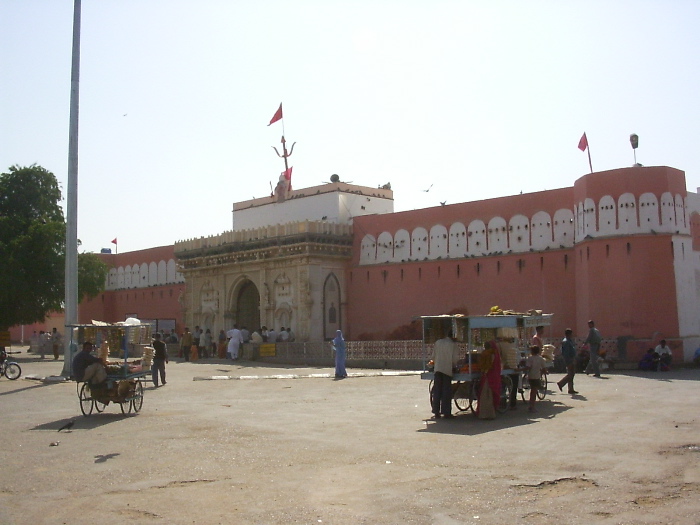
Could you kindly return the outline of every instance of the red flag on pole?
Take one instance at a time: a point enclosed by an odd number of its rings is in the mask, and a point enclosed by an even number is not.
[[[117,245],[117,238],[115,238],[110,242],[112,243],[116,245]]]
[[[292,171],[293,167],[289,167],[288,169],[283,172],[285,178],[288,184],[287,188],[289,192],[290,191],[292,190],[292,185],[291,181]]]
[[[268,126],[282,119],[283,118],[282,103],[280,103],[279,109],[276,111],[271,120]]]
[[[593,173],[592,166],[591,158],[590,149],[587,138],[586,133],[584,132],[579,142],[578,147],[581,151],[587,151],[589,163],[590,172]]]
[[[588,143],[586,133],[584,132],[579,142],[578,147],[581,151],[585,151],[588,147]]]

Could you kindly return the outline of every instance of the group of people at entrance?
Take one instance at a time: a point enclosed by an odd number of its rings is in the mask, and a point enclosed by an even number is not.
[[[261,343],[291,342],[295,341],[295,335],[290,327],[281,327],[279,333],[272,329],[268,330],[265,325],[251,333],[245,325],[239,328],[239,324],[234,324],[233,328],[227,331],[221,330],[215,340],[209,328],[203,330],[197,325],[192,333],[187,326],[180,339],[180,356],[186,361],[195,361],[202,358],[216,357],[237,360],[243,343],[263,344]]]
[[[435,419],[455,417],[451,414],[452,396],[452,377],[459,358],[457,345],[451,331],[447,336],[435,342],[433,355],[434,369],[434,388],[432,398],[432,411]],[[510,393],[509,405],[511,409],[516,409],[516,400],[518,393],[523,393],[522,381],[528,381],[530,392],[528,410],[534,413],[538,390],[542,387],[542,377],[547,374],[547,363],[541,355],[543,347],[543,327],[539,326],[529,342],[529,356],[519,363],[518,368],[510,376],[513,386]],[[478,364],[481,376],[477,413],[481,419],[490,419],[495,417],[497,403],[501,403],[501,359],[499,346],[496,341],[485,342],[484,350],[480,352]],[[561,354],[566,366],[566,374],[557,384],[560,391],[567,386],[567,393],[571,395],[579,394],[574,388],[578,352],[573,337],[573,331],[568,327],[561,342]],[[596,377],[600,377],[600,349],[602,338],[592,319],[588,323],[589,332],[582,346],[587,348],[590,356],[586,371]]]

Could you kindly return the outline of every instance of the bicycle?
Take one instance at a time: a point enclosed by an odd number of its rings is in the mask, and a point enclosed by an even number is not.
[[[527,376],[527,372],[523,372],[521,377],[522,387],[520,390],[521,397],[524,402],[529,402],[529,397],[530,385],[529,380]],[[546,397],[548,384],[547,377],[547,373],[542,373],[540,380],[540,388],[536,391],[536,396],[538,400],[542,400]]]
[[[21,375],[21,368],[19,364],[12,361],[7,361],[8,353],[4,349],[0,351],[0,376],[5,375],[9,380],[14,380],[18,379]]]

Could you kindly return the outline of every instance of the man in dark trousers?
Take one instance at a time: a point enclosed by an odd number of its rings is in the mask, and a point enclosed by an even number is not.
[[[158,380],[160,375],[160,380],[163,386],[166,384],[166,375],[165,366],[168,361],[167,347],[161,339],[161,335],[157,332],[154,336],[154,340],[152,344],[155,351],[152,366],[152,379],[155,386],[156,387],[160,386]]]
[[[451,418],[455,417],[451,414],[452,392],[452,387],[451,383],[453,374],[453,370],[458,360],[458,347],[452,337],[452,332],[450,331],[447,337],[437,340],[434,345],[434,384],[432,396],[432,409],[435,419],[442,417],[447,418]]]

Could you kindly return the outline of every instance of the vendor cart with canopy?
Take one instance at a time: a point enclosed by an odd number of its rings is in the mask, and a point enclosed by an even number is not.
[[[528,354],[528,344],[529,336],[537,326],[547,326],[551,324],[553,314],[543,314],[537,310],[526,313],[503,313],[480,316],[446,315],[432,316],[422,316],[423,350],[423,371],[420,378],[430,381],[429,390],[432,405],[432,390],[434,375],[430,358],[435,341],[447,336],[450,331],[459,347],[460,359],[458,367],[452,377],[453,400],[459,411],[477,411],[482,371],[479,365],[480,357],[488,341],[497,341],[500,352],[502,369],[500,398],[495,400],[496,411],[503,412],[507,410],[513,389],[518,387],[513,380],[518,376],[521,363]]]

